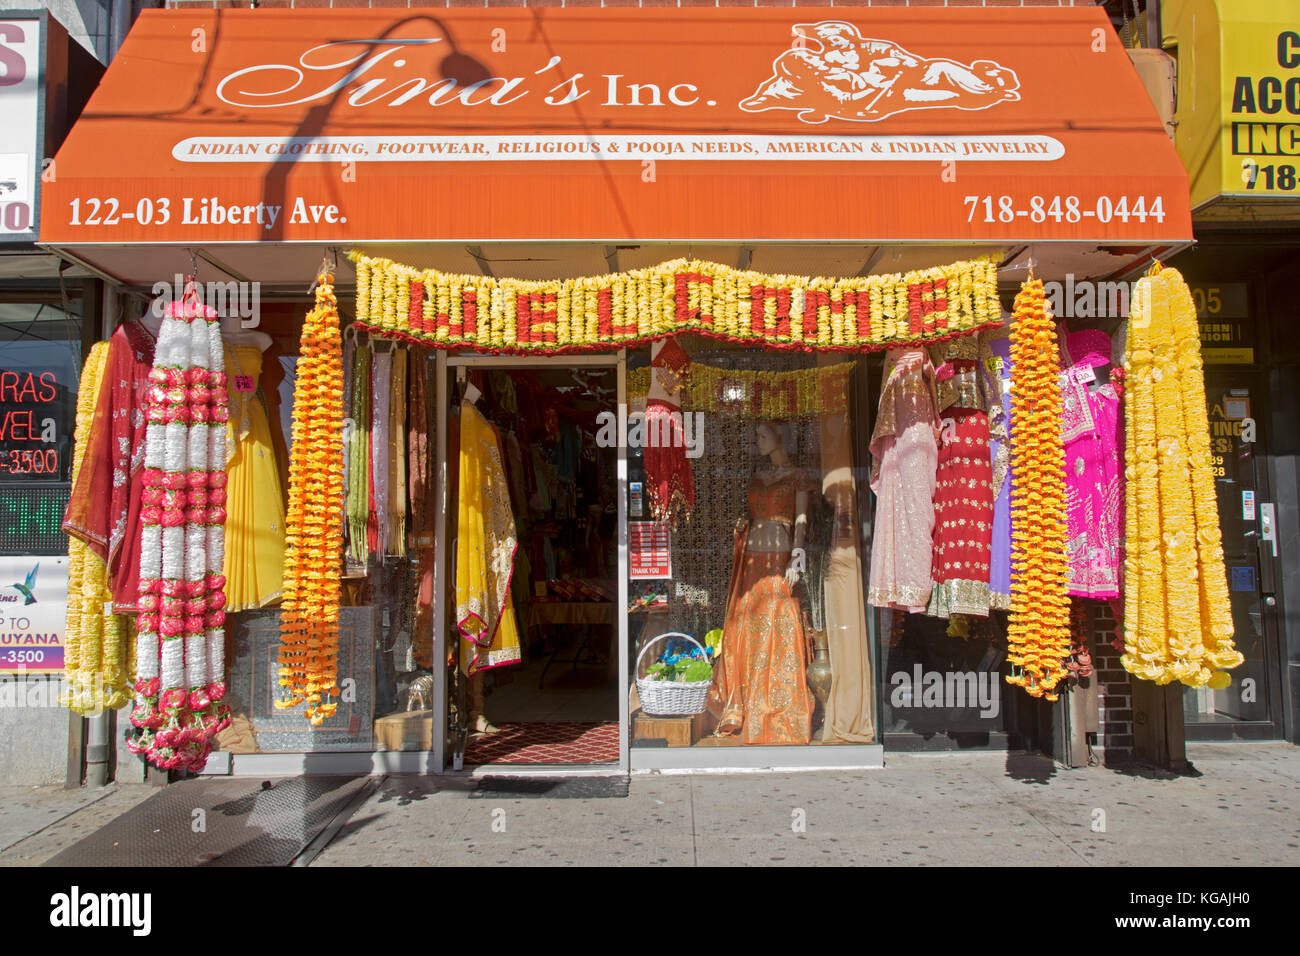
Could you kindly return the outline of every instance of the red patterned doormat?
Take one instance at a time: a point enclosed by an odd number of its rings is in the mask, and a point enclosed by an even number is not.
[[[499,764],[574,764],[618,762],[618,722],[590,723],[569,722],[557,723],[531,723],[503,723],[496,733],[474,737],[467,743],[464,761],[465,765]]]

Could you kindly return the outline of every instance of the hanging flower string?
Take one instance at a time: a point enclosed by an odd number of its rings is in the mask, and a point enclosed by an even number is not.
[[[801,351],[864,351],[939,340],[999,323],[995,262],[988,257],[902,274],[838,278],[769,275],[702,261],[674,260],[649,268],[602,276],[540,281],[451,274],[415,268],[352,251],[357,275],[356,325],[377,335],[440,348],[471,347],[479,351],[512,354],[539,354],[608,350],[688,331],[728,341]]]
[[[221,574],[225,517],[225,431],[228,412],[222,345],[216,313],[188,292],[183,300],[169,305],[159,331],[146,408],[147,427],[140,517],[142,529],[137,646],[136,704],[131,720],[145,732],[128,746],[162,769],[201,769],[211,751],[214,735],[229,723],[229,710],[224,704],[224,578]]]
[[[703,412],[717,412],[766,421],[846,414],[853,362],[785,371],[727,369],[692,362],[690,379],[685,382],[684,406]],[[627,371],[627,389],[630,396],[643,397],[648,393],[651,370],[647,367]]]
[[[295,386],[289,478],[283,608],[279,657],[279,683],[287,695],[274,703],[283,710],[306,703],[305,714],[316,725],[335,714],[338,703],[330,698],[336,693],[340,590],[339,577],[344,503],[342,422],[343,418],[342,347],[332,273],[324,272],[317,279],[315,306],[304,319]]]
[[[87,544],[74,536],[70,536],[68,551],[68,597],[66,614],[65,667],[67,689],[60,701],[78,714],[89,715],[124,706],[131,698],[131,663],[123,654],[133,648],[125,638],[126,620],[113,614],[106,564]],[[80,379],[77,401],[72,483],[75,487],[94,416],[109,346],[106,341],[93,345]]]
[[[1121,659],[1126,671],[1161,685],[1177,681],[1196,687],[1226,688],[1231,682],[1226,671],[1243,663],[1243,655],[1235,649],[1210,449],[1209,428],[1198,325],[1191,293],[1177,270],[1157,266],[1135,286],[1128,332],[1126,371],[1126,592],[1124,610],[1125,652]]]
[[[1030,695],[1056,701],[1055,687],[1066,674],[1065,661],[1070,653],[1070,604],[1067,592],[1066,521],[1064,475],[1064,449],[1061,433],[1062,403],[1056,330],[1047,310],[1042,280],[1026,280],[1016,298],[1011,331],[1011,361],[1016,373],[1011,406],[1011,470],[1012,575],[1008,639],[1009,683],[1023,687]]]

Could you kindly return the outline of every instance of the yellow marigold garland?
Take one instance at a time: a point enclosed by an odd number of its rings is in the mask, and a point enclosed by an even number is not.
[[[336,691],[343,487],[343,381],[341,337],[332,273],[323,273],[318,277],[315,306],[304,319],[295,385],[287,515],[284,590],[278,682],[287,696],[275,702],[278,708],[291,708],[306,701],[306,717],[316,725],[334,714],[338,703],[330,699]],[[384,298],[395,297],[395,286],[387,285]]]
[[[61,703],[77,713],[85,715],[122,707],[131,699],[131,662],[127,658],[126,649],[134,643],[125,639],[126,621],[111,613],[111,596],[105,562],[81,540],[70,536],[68,552],[68,596],[66,609],[65,666],[66,689],[61,696]],[[80,378],[77,400],[72,481],[75,486],[94,417],[109,348],[109,342],[98,342],[92,348]]]
[[[1059,354],[1055,327],[1047,309],[1042,280],[1031,279],[1023,283],[1016,300],[1011,330],[1011,356],[1015,377],[1011,414],[1011,470],[1012,575],[1008,631],[1009,661],[1014,668],[1007,681],[1023,687],[1030,695],[1056,701],[1055,687],[1066,674],[1065,662],[1070,652],[1070,604],[1067,592],[1066,521],[1064,475],[1064,449],[1061,433],[1062,399],[1059,377]]]
[[[717,263],[682,259],[619,274],[539,281],[461,275],[422,270],[355,251],[349,254],[357,273],[357,323],[374,334],[448,348],[471,347],[478,351],[541,354],[606,349],[686,330],[738,342],[792,349],[861,351],[934,341],[994,324],[999,314],[995,260],[987,257],[898,274],[836,278],[775,275],[733,269]]]
[[[720,413],[768,421],[842,414],[848,410],[848,385],[854,362],[788,371],[764,371],[729,369],[693,363],[683,399],[683,409],[694,411]],[[647,366],[627,373],[628,395],[643,398],[648,393],[651,369]]]
[[[1244,657],[1235,649],[1210,452],[1209,431],[1198,325],[1191,293],[1177,270],[1157,267],[1135,285],[1129,324],[1126,367],[1126,560],[1125,649],[1122,665],[1135,676],[1162,684],[1179,681],[1189,686],[1226,687],[1231,680],[1224,671],[1239,665]]]

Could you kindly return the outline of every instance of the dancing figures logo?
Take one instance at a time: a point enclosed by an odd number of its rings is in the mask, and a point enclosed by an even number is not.
[[[1019,80],[1015,72],[991,60],[977,60],[967,65],[950,59],[920,57],[887,40],[863,38],[855,26],[838,20],[792,25],[792,46],[773,61],[773,75],[739,106],[750,113],[774,109],[794,109],[803,123],[818,124],[832,118],[857,122],[876,122],[901,112],[918,109],[947,108],[981,111],[999,103],[1019,101]]]

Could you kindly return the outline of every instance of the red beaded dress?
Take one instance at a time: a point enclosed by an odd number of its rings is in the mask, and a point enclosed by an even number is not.
[[[668,338],[652,358],[651,373],[657,380],[668,398],[651,397],[646,401],[644,463],[647,491],[652,516],[658,521],[674,521],[678,513],[688,520],[694,505],[694,485],[691,465],[687,457],[682,408],[685,382],[690,363],[689,356],[674,338]]]
[[[987,617],[990,605],[990,575],[994,510],[993,478],[987,403],[978,376],[978,337],[966,336],[952,339],[936,349],[936,384],[941,424],[934,500],[933,561],[932,574],[936,584],[927,613],[942,617],[959,614]]]

